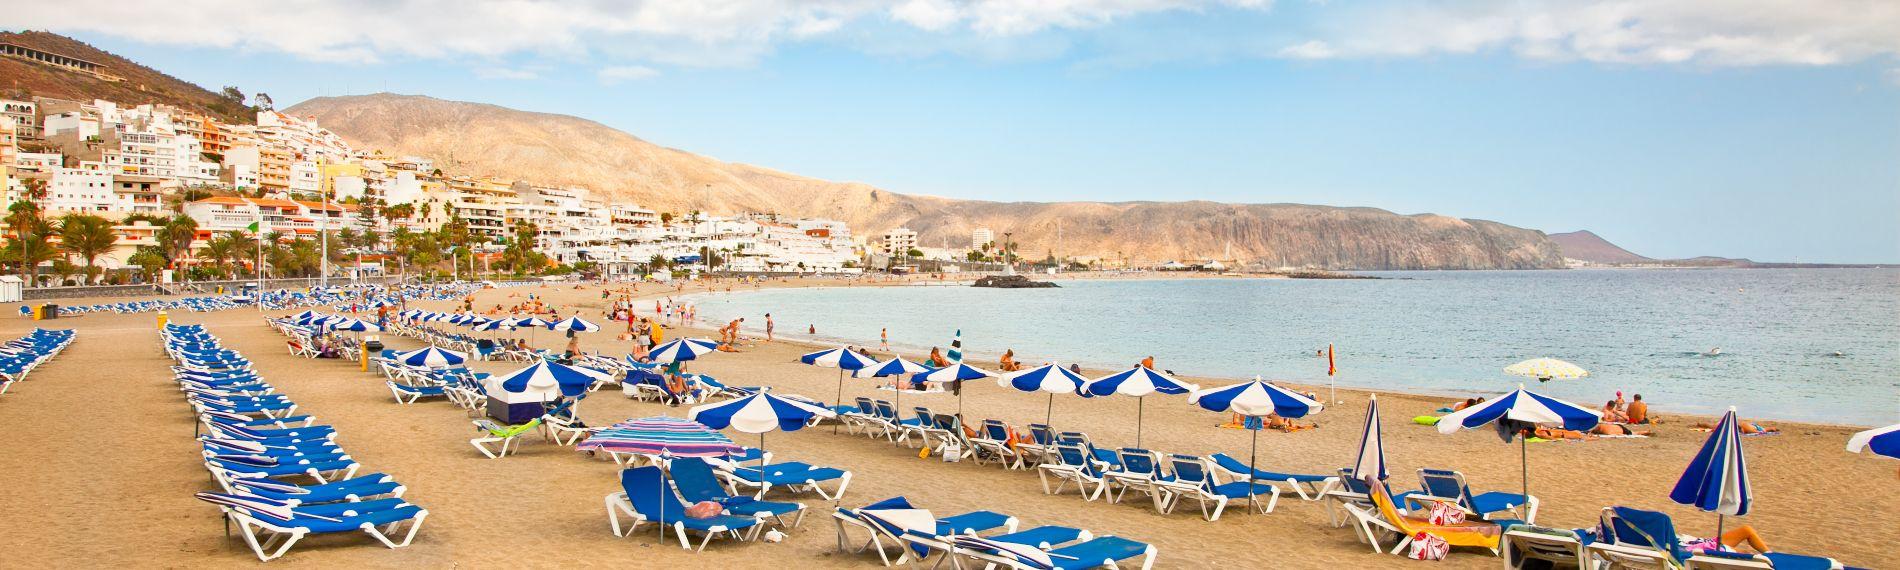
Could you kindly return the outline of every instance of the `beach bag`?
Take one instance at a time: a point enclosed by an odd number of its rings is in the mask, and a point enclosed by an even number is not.
[[[1408,557],[1417,560],[1443,560],[1449,553],[1450,545],[1440,537],[1423,532],[1419,532],[1414,536],[1410,546]]]
[[[687,508],[685,513],[688,518],[693,519],[708,519],[719,515],[723,509],[719,504],[711,501],[704,501],[693,504]]]
[[[939,450],[944,462],[960,462],[962,454],[960,444],[953,441],[944,444]]]
[[[1444,526],[1460,524],[1465,521],[1465,511],[1457,505],[1446,501],[1435,501],[1428,512],[1427,521],[1433,525]]]

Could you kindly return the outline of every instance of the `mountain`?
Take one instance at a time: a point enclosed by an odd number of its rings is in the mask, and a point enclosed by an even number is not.
[[[1064,255],[1093,255],[1149,262],[1173,259],[1221,258],[1268,266],[1309,266],[1338,269],[1519,269],[1563,267],[1557,246],[1537,231],[1491,222],[1428,214],[1401,215],[1378,209],[1286,204],[1229,204],[1206,202],[1045,203],[976,201],[897,193],[860,183],[820,180],[747,164],[732,163],[662,146],[583,118],[410,95],[378,94],[317,98],[297,104],[284,112],[315,119],[359,148],[431,158],[447,172],[577,186],[661,211],[722,213],[763,212],[841,219],[860,235],[873,236],[900,225],[919,231],[921,246],[966,248],[975,227],[1012,232],[1024,256],[1039,258],[1052,250]]]
[[[255,120],[253,111],[216,93],[65,36],[39,31],[0,32],[0,43],[9,43],[46,52],[93,62],[105,66],[105,73],[124,79],[115,82],[38,63],[7,57],[0,57],[0,92],[11,98],[30,100],[32,95],[84,101],[102,99],[129,106],[150,103],[167,104],[212,116],[226,122],[249,124]]]
[[[1555,243],[1565,258],[1601,264],[1630,264],[1655,262],[1656,260],[1630,252],[1614,244],[1587,230],[1581,230],[1572,232],[1548,234],[1549,241]]]

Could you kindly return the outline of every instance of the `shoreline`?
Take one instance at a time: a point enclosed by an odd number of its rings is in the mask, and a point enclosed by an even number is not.
[[[797,332],[790,334],[775,331],[776,341],[822,350],[844,345],[855,346],[875,355],[885,354],[876,350],[878,339],[855,339],[820,335],[816,337]],[[1411,399],[1453,402],[1464,399],[1454,390],[1435,391],[1427,389],[1390,389],[1376,390],[1369,386],[1342,382],[1332,386],[1341,393],[1395,395]],[[757,293],[769,289],[847,289],[859,287],[903,287],[926,286],[914,284],[866,283],[847,286],[833,284],[805,285],[788,283],[772,286],[726,291],[704,291],[677,295],[677,299],[696,301],[720,294]],[[1880,425],[1822,422],[1765,416],[1747,416],[1751,420],[1811,428],[1842,429],[1869,429]],[[1249,377],[1197,374],[1175,374],[1174,378],[1199,384],[1204,388],[1247,381]],[[1689,418],[1689,423],[1717,421],[1721,414],[1705,415],[1666,406],[1652,405],[1652,415],[1667,418]],[[972,364],[994,373],[994,362],[1000,358],[1001,352],[972,351],[964,353],[964,361],[975,363],[986,361],[991,365]],[[1058,361],[1083,365],[1085,376],[1094,377],[1122,370],[1102,363],[1073,360]],[[917,355],[916,362],[932,348],[902,343],[892,343],[893,351],[908,358]],[[1317,393],[1329,389],[1329,384],[1312,384],[1302,381],[1283,381],[1276,382]],[[741,328],[742,339],[763,340],[763,327],[749,325]],[[1507,392],[1509,387],[1495,390],[1476,389],[1462,391],[1467,394],[1477,393],[1487,398]],[[687,326],[703,334],[716,334],[717,325],[709,327],[696,323]],[[1156,276],[1142,279],[1148,281],[1183,280]],[[1684,421],[1670,421],[1668,425],[1685,425]],[[634,299],[649,301],[660,296]],[[1221,278],[1210,274],[1207,278]]]

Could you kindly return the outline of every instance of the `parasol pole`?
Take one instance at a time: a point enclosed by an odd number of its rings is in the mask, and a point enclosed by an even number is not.
[[[1050,426],[1051,431],[1054,431],[1051,420],[1052,418],[1053,393],[1048,393],[1048,403],[1046,408],[1045,421],[1045,426]]]
[[[1141,448],[1142,434],[1142,429],[1143,415],[1145,411],[1145,396],[1137,396],[1138,404],[1137,440],[1137,448]]]
[[[1246,478],[1247,484],[1249,506],[1251,510],[1256,504],[1254,488],[1254,477],[1253,473],[1256,469],[1257,455],[1257,440],[1260,429],[1249,426],[1243,421],[1243,427],[1248,427],[1252,433],[1252,442],[1250,449],[1249,472]],[[1264,428],[1264,421],[1263,419],[1260,428]],[[1257,509],[1252,512],[1258,513]]]
[[[842,387],[844,376],[844,370],[841,365],[838,370],[837,398],[836,401],[838,406],[843,406],[844,402],[842,399]],[[843,423],[841,418],[840,420],[834,423],[834,434],[838,433],[839,425]]]

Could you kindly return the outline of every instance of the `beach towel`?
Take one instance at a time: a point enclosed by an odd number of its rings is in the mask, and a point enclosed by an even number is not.
[[[1450,546],[1443,538],[1424,532],[1419,532],[1414,536],[1410,546],[1408,557],[1417,560],[1442,560],[1448,555]]]
[[[1425,415],[1423,416],[1417,416],[1412,419],[1413,423],[1426,426],[1435,426],[1440,421],[1440,417]]]

